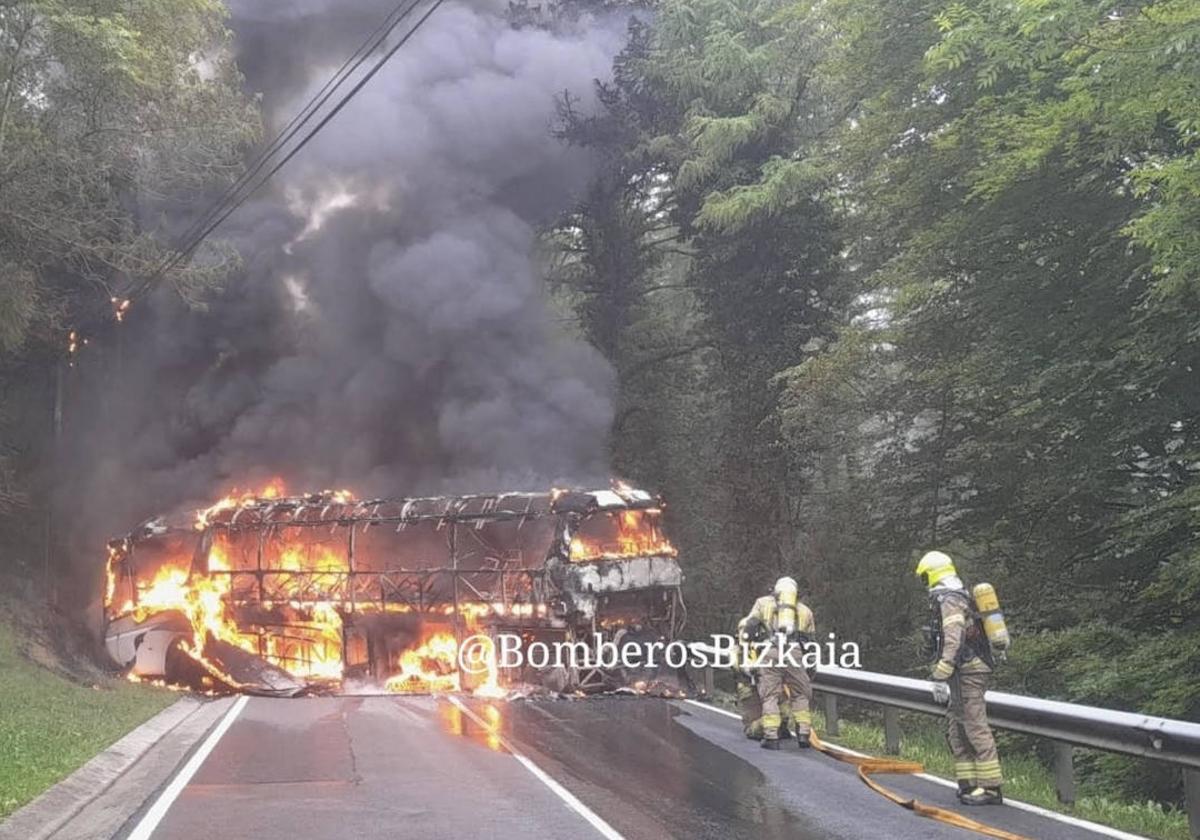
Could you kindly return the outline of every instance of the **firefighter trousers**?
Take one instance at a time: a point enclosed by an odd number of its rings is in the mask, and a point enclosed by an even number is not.
[[[990,677],[990,673],[955,673],[948,682],[952,698],[947,713],[947,740],[955,762],[956,779],[983,787],[999,787],[1002,783],[1001,768],[994,737],[987,720],[985,694]]]
[[[763,666],[758,674],[758,691],[762,706],[763,739],[778,740],[780,727],[783,722],[785,704],[790,698],[790,717],[792,721],[792,733],[798,735],[808,735],[811,728],[811,708],[812,692],[811,681],[806,671],[798,665],[785,662],[778,665],[772,664],[776,658],[776,651],[768,650],[761,661]],[[795,653],[797,660],[801,654]]]
[[[739,680],[736,684],[736,696],[738,701],[744,733],[747,738],[758,740],[763,738],[763,705],[756,686],[752,683]],[[780,712],[781,720],[785,722],[791,720],[791,707],[789,698],[785,697],[780,703]]]

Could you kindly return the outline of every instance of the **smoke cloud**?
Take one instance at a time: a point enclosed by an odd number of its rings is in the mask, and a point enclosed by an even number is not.
[[[595,79],[606,77],[623,40],[624,21],[583,19],[563,31],[512,27],[495,4],[448,2],[264,193],[240,210],[218,234],[236,245],[245,263],[230,289],[200,314],[160,293],[122,329],[119,361],[106,360],[103,372],[77,369],[74,439],[77,484],[68,490],[72,508],[89,510],[81,524],[93,559],[98,539],[135,524],[136,519],[281,474],[295,490],[346,486],[367,496],[470,492],[606,481],[613,384],[612,370],[593,348],[562,333],[546,305],[531,257],[535,226],[565,210],[589,173],[589,160],[551,137],[556,94],[569,89],[588,109]],[[231,7],[241,66],[275,127],[286,122],[391,9],[392,2],[328,0],[276,3],[236,0]]]

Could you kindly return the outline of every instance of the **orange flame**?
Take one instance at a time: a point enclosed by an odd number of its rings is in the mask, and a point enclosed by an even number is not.
[[[287,543],[274,556],[273,570],[297,575],[273,574],[266,580],[259,605],[266,610],[288,610],[291,614],[285,633],[275,628],[241,627],[231,612],[234,568],[221,537],[213,540],[207,556],[207,574],[192,569],[191,557],[178,558],[161,566],[150,578],[134,581],[134,593],[118,606],[114,603],[120,590],[119,563],[123,553],[119,544],[109,546],[105,602],[111,615],[130,615],[139,622],[162,612],[176,611],[187,617],[192,629],[191,639],[182,646],[211,675],[237,687],[233,680],[203,655],[210,636],[252,653],[300,678],[338,680],[343,676],[343,613],[345,609],[399,613],[412,611],[407,604],[363,602],[350,604],[348,592],[349,559],[334,548],[323,544]],[[460,691],[461,687],[457,664],[457,641],[452,633],[439,631],[399,656],[395,673],[385,684],[390,691],[416,693]],[[283,480],[275,478],[257,492],[233,491],[196,515],[195,529],[206,530],[217,514],[287,495]],[[504,613],[504,604],[460,603],[458,613],[470,628],[486,615]],[[490,696],[502,695],[493,658],[481,689]],[[349,504],[355,499],[349,489],[321,493],[334,503]],[[534,604],[513,604],[513,615],[535,615]],[[447,605],[440,610],[448,618],[454,617],[454,607]],[[297,591],[301,584],[307,589],[304,598]]]
[[[340,547],[301,539],[285,542],[287,528],[272,533],[270,569],[263,565],[248,570],[237,544],[221,527],[209,532],[208,554],[194,568],[191,553],[171,559],[151,575],[135,580],[123,565],[133,546],[118,541],[109,545],[105,602],[110,617],[129,615],[139,622],[164,612],[177,612],[187,618],[192,633],[182,648],[214,679],[239,687],[205,653],[213,639],[235,646],[303,679],[339,680],[343,677],[348,644],[363,644],[360,636],[345,634],[345,617],[355,613],[408,613],[415,608],[400,602],[356,599],[349,557]],[[448,625],[470,636],[496,618],[537,619],[548,615],[545,603],[479,601],[427,608],[441,629],[421,637],[416,645],[396,656],[386,688],[397,693],[455,692],[473,688],[475,695],[491,698],[504,697],[494,649],[483,651],[482,674],[467,678],[458,671],[458,640]],[[677,555],[660,529],[661,509],[645,508],[598,515],[585,520],[569,546],[571,561]],[[196,514],[195,528],[202,531],[243,509],[286,497],[284,482],[277,477],[255,492],[235,490]],[[355,497],[348,489],[321,492],[318,497],[333,504],[352,504]],[[253,597],[247,600],[246,586],[257,587]],[[556,499],[565,491],[553,490]]]
[[[397,672],[384,683],[387,690],[396,693],[430,693],[453,692],[460,690],[460,680],[457,665],[458,644],[453,634],[439,631],[417,647],[404,651],[397,662]]]
[[[264,499],[275,499],[283,497],[287,490],[281,477],[274,477],[258,491],[241,491],[235,488],[228,494],[213,505],[197,512],[195,527],[199,530],[204,530],[209,524],[214,516],[218,513],[240,507],[244,507]]]
[[[642,510],[625,510],[608,517],[608,526],[599,533],[577,533],[571,541],[570,550],[570,559],[577,562],[655,556],[677,556],[677,550],[664,536],[659,525],[660,511],[656,507]],[[588,525],[603,524],[604,519],[589,520]]]

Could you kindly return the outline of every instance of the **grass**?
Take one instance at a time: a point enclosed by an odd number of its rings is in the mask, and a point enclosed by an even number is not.
[[[1005,794],[1015,799],[1119,829],[1164,840],[1190,840],[1186,813],[1178,810],[1169,810],[1157,803],[1148,802],[1140,803],[1123,802],[1100,796],[1081,796],[1073,806],[1062,805],[1057,799],[1053,775],[1035,755],[1007,753],[1001,739],[1001,752]],[[953,762],[946,745],[941,722],[925,716],[904,715],[902,721],[901,757],[923,763],[928,773],[949,779],[953,779]],[[869,723],[841,720],[839,736],[830,739],[843,746],[874,755],[884,755],[884,736],[882,726]],[[816,713],[819,730],[824,731],[824,720]]]
[[[1073,806],[1064,805],[1058,801],[1052,772],[1034,755],[1005,751],[1005,738],[1001,735],[1001,759],[1005,780],[1004,791],[1006,796],[1051,810],[1137,834],[1164,840],[1191,840],[1186,815],[1182,810],[1168,809],[1155,802],[1127,802],[1100,796],[1081,796]],[[905,713],[901,715],[901,758],[923,763],[926,773],[953,780],[953,762],[946,745],[942,722],[929,716]],[[866,721],[852,721],[842,718],[838,735],[828,738],[832,743],[872,755],[885,755],[885,741],[882,725]],[[721,690],[713,699],[717,705],[737,712],[734,698]],[[821,711],[813,709],[814,726],[821,735],[827,730]]]
[[[19,652],[15,628],[0,620],[0,820],[66,776],[132,729],[178,699],[172,692],[112,679],[94,687],[73,682],[25,659]]]

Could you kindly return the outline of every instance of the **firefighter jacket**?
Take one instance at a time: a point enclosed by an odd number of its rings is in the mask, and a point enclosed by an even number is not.
[[[975,611],[969,594],[963,589],[934,589],[930,594],[935,631],[938,641],[937,658],[932,670],[932,679],[937,680],[947,680],[957,671],[961,673],[990,673],[990,649]]]
[[[778,630],[776,619],[776,601],[772,594],[758,598],[755,602],[747,618],[756,618],[764,623],[773,632]],[[805,636],[810,637],[815,634],[815,625],[812,611],[803,602],[797,602],[796,611],[796,632]]]

